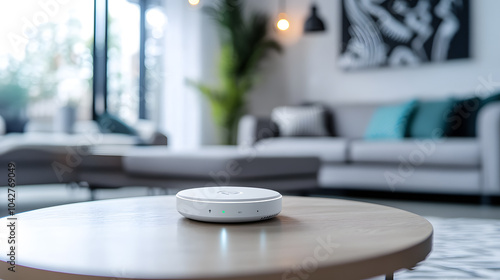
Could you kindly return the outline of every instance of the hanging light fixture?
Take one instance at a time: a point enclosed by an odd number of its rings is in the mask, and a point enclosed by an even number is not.
[[[283,31],[287,30],[290,26],[289,22],[286,18],[286,14],[282,13],[280,13],[278,22],[277,23],[277,28],[282,31]]]
[[[317,12],[317,7],[314,3],[311,7],[311,13],[309,17],[307,19],[304,26],[304,32],[316,32],[325,31],[326,29],[324,24],[322,20],[318,17]]]
[[[188,0],[189,4],[193,6],[195,6],[199,4],[200,2],[200,0]]]
[[[284,31],[288,29],[289,29],[290,25],[289,21],[288,21],[286,12],[285,11],[285,0],[280,0],[279,3],[279,7],[280,11],[282,11],[278,16],[278,20],[276,24],[276,26],[279,30]]]

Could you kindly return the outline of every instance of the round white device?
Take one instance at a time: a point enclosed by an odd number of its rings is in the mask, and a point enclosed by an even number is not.
[[[190,219],[207,222],[226,223],[232,223],[258,221],[273,218],[281,212],[282,206],[282,195],[275,191],[266,189],[245,187],[239,187],[221,186],[219,187],[210,187],[189,189],[178,192],[176,196],[177,208],[178,212],[184,216]]]

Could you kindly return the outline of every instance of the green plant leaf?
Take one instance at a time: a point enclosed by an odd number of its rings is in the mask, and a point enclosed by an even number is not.
[[[267,38],[269,17],[261,13],[252,13],[246,21],[243,16],[243,6],[241,0],[220,0],[215,5],[204,8],[204,12],[214,19],[218,25],[221,42],[221,49],[219,57],[219,86],[213,87],[188,80],[189,84],[197,88],[210,102],[213,116],[215,121],[225,132],[225,145],[234,143],[236,126],[245,109],[246,95],[255,83],[258,70],[259,62],[265,57],[268,52],[273,50],[278,52],[282,51],[280,44],[274,40]]]

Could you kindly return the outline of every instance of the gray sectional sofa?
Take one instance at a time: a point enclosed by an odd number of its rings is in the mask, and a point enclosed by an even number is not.
[[[300,191],[317,187],[317,178],[320,162],[316,156],[293,156],[272,152],[257,153],[252,149],[241,149],[235,146],[220,146],[204,147],[198,150],[184,151],[173,150],[164,145],[136,145],[143,142],[135,137],[119,134],[57,134],[37,132],[22,134],[9,134],[0,138],[0,162],[6,166],[10,161],[17,164],[17,185],[42,184],[53,184],[79,182],[86,182],[91,189],[104,188],[114,188],[126,186],[143,186],[177,190],[192,187],[224,185],[260,186],[282,191]],[[0,178],[7,178],[7,167],[0,174]]]
[[[268,117],[245,116],[240,120],[237,147],[205,147],[192,151],[174,151],[165,146],[149,147],[135,147],[130,137],[115,135],[106,135],[100,143],[87,145],[75,140],[80,136],[67,136],[51,143],[39,146],[40,134],[8,135],[1,139],[0,162],[18,161],[20,184],[35,184],[85,181],[96,187],[145,186],[171,188],[183,188],[211,184],[228,184],[264,186],[281,190],[295,190],[310,189],[318,186],[322,188],[370,190],[468,195],[500,196],[500,102],[493,102],[480,109],[477,121],[477,137],[423,138],[406,138],[399,140],[365,140],[363,137],[378,104],[332,106],[330,116],[327,123],[334,136],[324,137],[279,137],[275,126]],[[80,162],[71,168],[62,179],[54,174],[53,162],[67,162],[70,154],[68,150],[82,149],[89,148]],[[33,141],[29,141],[29,135],[34,136]],[[110,136],[112,141],[103,141]],[[231,173],[234,168],[239,172]]]
[[[16,182],[19,185],[65,183],[79,181],[79,172],[89,156],[98,146],[101,149],[117,149],[129,147],[138,143],[137,139],[128,135],[112,134],[74,134],[72,135],[34,132],[32,133],[11,133],[0,137],[0,166],[6,166],[10,162],[14,162],[17,166],[16,173],[17,171]],[[6,178],[7,174],[7,168],[0,169],[0,178]],[[6,181],[0,182],[0,186],[6,185]]]
[[[291,155],[309,155],[318,157],[321,162],[318,178],[319,188],[331,188],[429,193],[479,195],[500,195],[500,102],[494,102],[487,105],[479,111],[477,122],[477,138],[458,137],[417,139],[407,138],[399,140],[364,140],[363,136],[374,112],[379,105],[375,104],[331,106],[330,129],[334,132],[334,137],[276,137],[276,127],[268,117],[245,116],[241,119],[238,134],[238,146],[254,146],[256,150],[264,152],[277,151]]]

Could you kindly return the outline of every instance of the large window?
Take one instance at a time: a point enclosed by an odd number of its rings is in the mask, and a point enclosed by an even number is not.
[[[166,20],[161,1],[145,0],[107,0],[107,13],[97,13],[97,16],[106,15],[107,20],[106,33],[106,47],[101,50],[106,53],[106,83],[100,85],[105,93],[103,104],[96,104],[97,112],[101,106],[109,113],[118,117],[130,124],[134,124],[138,119],[154,119],[156,114],[155,107],[157,97],[161,89],[161,68],[163,39]],[[96,20],[96,35],[101,26]],[[105,0],[97,0],[98,6],[100,1],[105,6]]]
[[[7,121],[8,131],[22,131],[25,123],[29,120],[42,121],[50,121],[59,107],[70,105],[77,107],[77,119],[82,120],[91,118],[93,64],[92,66],[93,23],[94,7],[93,2],[87,0],[71,1],[61,4],[57,1],[21,0],[23,1],[2,1],[0,12],[0,33],[3,37],[0,41],[0,115]]]
[[[155,118],[155,101],[161,89],[161,61],[164,26],[166,22],[161,1],[149,0],[83,0],[61,1],[39,0],[21,0],[19,1],[2,1],[0,9],[0,33],[3,37],[0,41],[0,115],[8,122],[8,131],[22,131],[25,123],[29,121],[51,123],[56,116],[59,108],[69,105],[77,108],[77,120],[89,120],[106,111],[133,125],[138,119]]]
[[[109,113],[120,117],[131,124],[139,119],[139,110],[140,98],[139,94],[140,88],[140,32],[141,14],[139,4],[133,3],[126,0],[109,0],[108,20],[107,69],[107,108]]]

